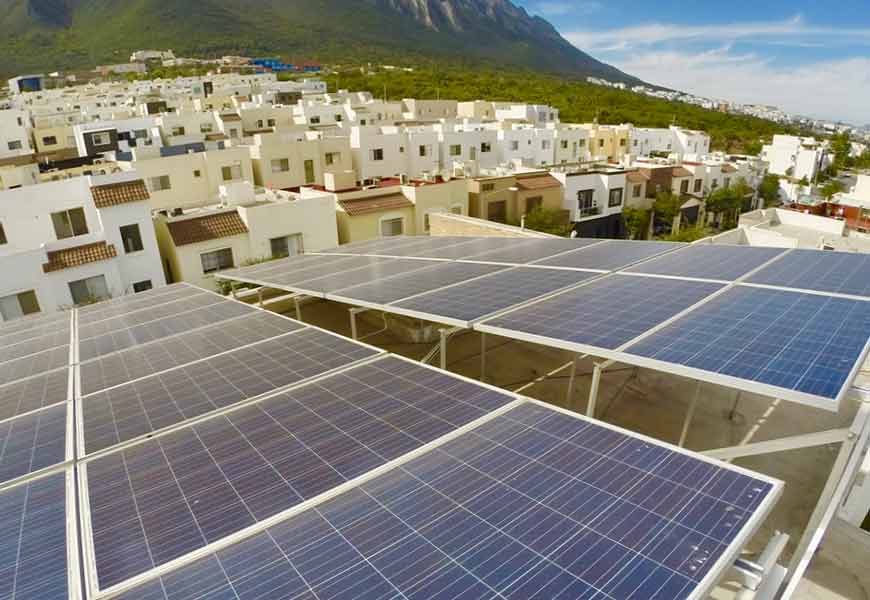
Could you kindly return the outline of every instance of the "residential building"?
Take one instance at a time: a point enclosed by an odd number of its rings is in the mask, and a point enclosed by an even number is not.
[[[171,215],[159,212],[154,219],[154,227],[166,270],[166,278],[171,282],[183,281],[205,288],[216,288],[214,274],[218,271],[264,260],[298,254],[304,251],[315,252],[335,247],[338,243],[334,203],[331,198],[320,196],[303,197],[297,194],[271,190],[256,192],[249,182],[222,186],[220,204],[179,211]]]
[[[774,135],[772,144],[763,146],[761,157],[769,164],[769,172],[776,175],[789,177],[799,181],[805,179],[809,182],[813,182],[820,171],[827,167],[829,159],[826,152],[821,143],[814,138],[808,138],[786,135]]]
[[[563,206],[563,190],[561,182],[546,171],[532,171],[522,173],[485,176],[468,179],[468,216],[503,223],[520,223],[523,217],[537,208],[561,211]],[[564,221],[568,222],[567,214]]]
[[[846,221],[814,214],[785,209],[773,208],[758,210],[741,214],[738,228],[711,238],[714,243],[741,244],[757,246],[827,250],[870,253],[870,234],[857,232],[849,228]]]
[[[0,193],[0,270],[4,275],[0,280],[0,318],[7,320],[38,312],[46,313],[100,299],[142,291],[166,284],[151,220],[147,188],[134,172],[104,177],[82,177],[28,186]]]
[[[0,110],[0,160],[11,158],[18,158],[32,156],[34,152],[30,137],[30,121],[28,113],[22,110],[11,109],[9,110]]]
[[[567,167],[558,167],[551,171],[551,175],[560,182],[563,188],[563,208],[568,211],[576,233],[580,237],[593,237],[622,238],[626,234],[622,214],[626,199],[626,188],[629,184],[626,170],[619,168],[603,166],[584,168]]]
[[[328,137],[318,132],[302,132],[300,133],[268,133],[255,135],[253,144],[248,147],[252,164],[254,181],[257,185],[272,189],[286,189],[314,185],[325,185],[324,173],[329,171],[336,172],[344,172],[353,170],[353,160],[349,137]]]

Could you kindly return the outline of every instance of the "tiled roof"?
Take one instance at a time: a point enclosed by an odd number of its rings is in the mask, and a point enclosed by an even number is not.
[[[217,239],[248,233],[248,228],[239,215],[237,211],[219,213],[171,222],[167,223],[169,232],[176,246],[182,246]]]
[[[341,207],[348,215],[353,216],[377,212],[387,210],[400,209],[414,206],[403,194],[392,194],[388,195],[357,199],[339,200],[338,203]]]
[[[166,223],[175,246],[184,246],[243,234],[248,232],[248,227],[236,211],[232,211],[177,221]]]
[[[149,200],[150,196],[143,180],[138,180],[95,186],[91,188],[91,193],[96,207],[100,209],[127,203],[145,201]]]
[[[626,177],[629,182],[634,183],[642,183],[646,182],[649,178],[647,175],[640,171],[632,171],[627,173]]]
[[[561,187],[561,183],[556,179],[550,175],[541,175],[541,176],[518,178],[517,181],[517,186],[521,189],[526,190],[549,189],[547,188]]]
[[[45,273],[49,273],[87,264],[111,259],[117,257],[117,252],[114,245],[108,244],[103,241],[65,249],[56,251],[48,252],[48,262],[42,265]]]
[[[733,173],[738,172],[738,169],[732,165],[728,164],[724,164],[726,165],[723,165],[721,171],[724,173]]]
[[[242,120],[238,114],[234,113],[229,113],[225,114],[221,114],[220,117],[223,122],[237,122]]]
[[[226,134],[221,132],[222,133],[216,133],[208,134],[204,137],[208,141],[216,141],[227,140],[230,138]]]
[[[693,176],[692,172],[682,167],[675,167],[672,173],[672,177],[676,178],[689,177]]]

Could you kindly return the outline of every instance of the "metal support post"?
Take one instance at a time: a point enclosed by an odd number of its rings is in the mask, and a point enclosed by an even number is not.
[[[572,359],[569,379],[566,398],[566,407],[574,411],[576,403],[574,396],[575,384],[577,369],[578,357],[575,355]]]
[[[236,282],[235,280],[230,280],[230,287],[231,295],[233,299],[237,299]]]
[[[447,371],[447,343],[448,337],[450,330],[444,329],[439,330],[440,336],[440,369]]]
[[[262,288],[258,288],[257,292],[258,302],[258,306],[263,309],[263,292]]]
[[[678,444],[680,447],[684,447],[695,411],[699,400],[702,386],[702,384],[699,380],[696,385],[695,393],[689,405],[684,421]]]
[[[870,402],[865,401],[861,405],[847,437],[843,443],[836,459],[832,470],[789,565],[787,584],[779,600],[789,600],[795,592],[827,529],[836,514],[843,499],[849,488],[862,460],[862,450],[867,443],[870,432]]]
[[[357,323],[356,316],[361,313],[365,312],[370,309],[358,307],[353,307],[349,309],[350,322],[352,339],[359,340]]]
[[[486,371],[486,333],[481,333],[481,351],[480,374],[480,381],[485,381]]]
[[[301,322],[302,320],[302,315],[300,303],[300,297],[301,296],[298,295],[294,296],[294,301],[295,307],[296,319]]]
[[[587,408],[587,416],[591,418],[595,417],[596,406],[603,367],[601,363],[595,363],[592,375],[591,386]]]

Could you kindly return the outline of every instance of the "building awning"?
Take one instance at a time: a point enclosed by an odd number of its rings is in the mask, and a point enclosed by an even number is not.
[[[97,208],[101,209],[128,203],[148,201],[150,199],[150,195],[143,180],[138,180],[95,186],[91,187],[91,193],[95,204]]]
[[[357,199],[338,200],[338,204],[348,215],[353,216],[374,213],[387,210],[391,210],[411,208],[415,205],[402,194],[392,194],[388,195]]]
[[[232,113],[222,114],[221,113],[220,118],[223,122],[238,122],[242,120],[238,114]]]
[[[88,264],[112,259],[117,257],[116,247],[103,241],[56,251],[48,252],[48,262],[43,265],[44,273],[50,273]]]
[[[249,231],[247,226],[236,211],[218,213],[170,222],[167,223],[168,230],[176,247],[245,234]]]
[[[517,178],[516,183],[519,188],[523,190],[532,190],[547,189],[561,187],[561,183],[556,179],[550,175],[542,175],[533,177]]]
[[[630,171],[626,176],[627,181],[631,183],[638,184],[644,183],[648,181],[648,176],[640,171]]]
[[[726,165],[723,165],[721,171],[724,173],[733,173],[738,172],[738,169],[732,165],[728,164],[724,164]]]

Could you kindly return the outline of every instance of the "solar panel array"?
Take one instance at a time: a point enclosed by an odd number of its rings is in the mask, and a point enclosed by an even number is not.
[[[870,299],[870,258],[862,254],[701,243],[688,244],[649,241],[512,238],[402,237],[355,244],[321,255],[330,265],[329,282],[338,282],[363,271],[372,281],[324,291],[327,299],[566,349],[683,375],[836,411],[867,351],[867,335],[860,325],[851,327],[850,316],[863,314]],[[840,297],[836,308],[806,327],[800,310],[764,315],[780,328],[763,347],[775,372],[786,369],[792,376],[777,376],[748,359],[749,354],[710,348],[697,357],[685,344],[689,337],[673,335],[672,331],[705,330],[707,341],[716,330],[717,317],[751,312],[736,293],[719,294],[726,290],[750,288],[767,289],[779,297],[769,306],[790,305],[793,292]],[[440,266],[414,270],[401,275],[360,270],[356,263],[340,263],[341,255],[350,260],[391,261],[405,259],[442,261]],[[426,277],[426,273],[450,273],[457,265],[495,265],[504,269],[458,282],[450,278]],[[281,275],[260,271],[257,284],[295,291]],[[818,366],[832,373],[804,372],[821,352],[836,354],[836,364]],[[803,297],[800,306],[812,306],[822,300]],[[637,352],[626,351],[628,347],[650,338]],[[660,327],[668,327],[669,334],[653,335]],[[316,264],[316,256],[307,256],[308,265]],[[229,276],[245,278],[245,269]],[[661,344],[674,344],[679,348],[665,350]],[[736,324],[745,334],[746,323]]]
[[[211,598],[396,597],[579,597],[604,590],[614,598],[631,589],[644,597],[683,598],[709,590],[768,512],[779,493],[780,483],[546,408],[510,394],[182,284],[84,309],[65,322],[19,329],[21,348],[36,348],[65,328],[66,367],[30,374],[0,386],[0,597],[5,600],[77,598],[119,594],[124,598]],[[589,271],[413,260],[444,292],[492,279],[492,296],[480,296],[479,313],[534,295],[557,291],[599,276]],[[419,293],[403,267],[381,280],[384,299]],[[590,548],[614,561],[605,571],[585,558]],[[300,269],[282,263],[285,274]]]

